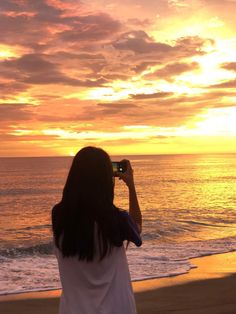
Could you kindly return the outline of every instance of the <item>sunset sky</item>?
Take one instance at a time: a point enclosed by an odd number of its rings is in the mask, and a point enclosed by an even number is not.
[[[112,154],[150,154],[224,152],[236,152],[236,0],[112,0],[0,0],[0,156],[40,156],[73,155],[81,146],[92,145],[102,147]]]

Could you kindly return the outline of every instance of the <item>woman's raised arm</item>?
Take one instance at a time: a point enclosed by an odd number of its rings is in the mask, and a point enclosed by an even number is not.
[[[135,185],[134,181],[133,170],[132,168],[129,160],[123,160],[121,161],[126,162],[127,166],[127,169],[125,173],[117,173],[117,176],[125,182],[129,190],[129,213],[132,218],[137,225],[140,233],[141,233],[142,229],[142,216],[138,201]]]

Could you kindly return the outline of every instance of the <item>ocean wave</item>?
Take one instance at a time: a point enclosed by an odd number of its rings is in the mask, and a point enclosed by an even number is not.
[[[47,186],[47,189],[34,188],[28,187],[30,188],[24,188],[6,189],[0,189],[0,196],[10,196],[21,195],[19,196],[28,195],[43,195],[48,194],[53,195],[59,191],[56,189],[49,189]]]
[[[236,251],[236,237],[229,237],[215,240],[199,241],[182,241],[178,243],[168,243],[161,240],[154,245],[148,241],[144,243],[142,248],[137,248],[131,244],[127,253],[132,281],[156,278],[175,276],[189,272],[194,266],[191,262],[192,258],[216,254]],[[4,278],[4,286],[0,287],[0,295],[12,293],[32,291],[39,291],[60,288],[60,284],[57,261],[55,256],[51,254],[52,252],[52,243],[46,243],[25,248],[17,248],[10,250],[2,250],[0,253],[5,256],[1,263],[0,274],[0,278]]]
[[[43,225],[39,225],[29,226],[17,229],[18,230],[14,229],[5,229],[6,231],[11,232],[19,232],[27,230],[39,230],[47,228],[51,228],[52,227],[51,224],[47,224]]]
[[[53,246],[52,242],[49,243],[39,244],[34,246],[28,247],[22,247],[12,248],[0,250],[0,261],[2,257],[2,259],[9,258],[14,258],[31,256],[36,255],[49,255],[53,253]]]
[[[176,221],[189,224],[198,225],[213,227],[226,227],[222,224],[213,224],[199,221],[191,220],[178,220]]]

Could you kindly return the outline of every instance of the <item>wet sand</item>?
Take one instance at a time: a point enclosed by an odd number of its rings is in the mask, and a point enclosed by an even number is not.
[[[204,257],[190,260],[192,264],[198,267],[193,269],[187,274],[166,278],[138,281],[133,283],[138,314],[147,314],[168,313],[173,312],[178,314],[183,313],[189,314],[196,313],[201,314],[236,313],[236,299],[235,295],[236,287],[236,252],[221,254]],[[51,314],[58,313],[59,298],[61,290],[54,290],[52,291],[36,292],[19,294],[4,296],[0,296],[0,314]]]

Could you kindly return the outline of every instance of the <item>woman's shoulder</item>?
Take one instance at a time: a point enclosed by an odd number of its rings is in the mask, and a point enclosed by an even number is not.
[[[120,227],[124,236],[124,239],[135,243],[137,247],[142,245],[142,241],[138,228],[136,224],[132,218],[126,210],[118,209],[118,218],[119,216]]]

